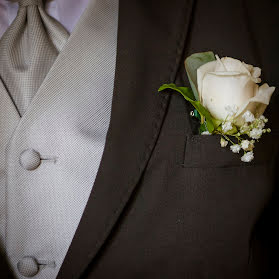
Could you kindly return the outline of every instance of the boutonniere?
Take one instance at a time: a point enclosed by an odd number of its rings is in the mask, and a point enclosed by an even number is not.
[[[200,127],[199,131],[201,135],[209,135],[216,134],[220,135],[220,146],[224,148],[229,146],[233,153],[242,153],[241,160],[244,162],[249,162],[253,160],[255,143],[260,140],[261,136],[266,133],[271,133],[270,129],[265,126],[268,120],[263,114],[276,87],[270,87],[265,83],[259,86],[261,73],[261,69],[245,63],[230,57],[226,57],[220,58],[212,52],[196,53],[188,57],[185,61],[185,67],[191,87],[178,87],[174,84],[164,84],[159,88],[159,92],[166,90],[166,89],[176,91],[182,94],[185,99],[193,105],[194,109],[190,114],[200,120]]]

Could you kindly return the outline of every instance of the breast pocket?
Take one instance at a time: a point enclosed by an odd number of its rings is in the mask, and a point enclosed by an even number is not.
[[[271,133],[263,136],[260,141],[255,143],[254,156],[254,161],[247,163],[241,161],[242,151],[238,154],[239,153],[234,153],[230,150],[229,146],[225,147],[220,147],[220,135],[190,135],[186,136],[184,158],[182,166],[186,168],[197,168],[201,167],[205,168],[207,167],[212,168],[235,167],[245,167],[264,164],[268,164],[273,162],[278,152],[278,142],[279,138],[277,133]]]

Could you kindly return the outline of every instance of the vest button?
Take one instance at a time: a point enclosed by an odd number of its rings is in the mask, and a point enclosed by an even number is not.
[[[39,271],[39,265],[37,261],[34,257],[28,256],[24,256],[17,264],[17,268],[20,274],[26,277],[32,277],[36,275]]]
[[[25,149],[20,155],[19,161],[21,166],[25,169],[28,170],[34,170],[39,167],[39,166],[41,162],[40,154],[36,151],[33,149]]]

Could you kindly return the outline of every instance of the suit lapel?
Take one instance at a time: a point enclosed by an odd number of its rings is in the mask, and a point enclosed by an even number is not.
[[[110,125],[107,136],[105,148],[93,189],[76,233],[57,278],[79,278],[89,264],[93,260],[114,226],[129,199],[139,180],[150,157],[161,127],[168,102],[168,95],[156,93],[158,88],[163,82],[174,82],[178,66],[181,61],[181,56],[188,28],[192,5],[192,1],[186,0],[161,1],[157,0],[147,1],[137,0],[139,1],[119,0],[119,14],[118,37],[116,72]]]

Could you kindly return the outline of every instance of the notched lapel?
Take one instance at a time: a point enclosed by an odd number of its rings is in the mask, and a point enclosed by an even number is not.
[[[95,257],[107,238],[119,217],[139,180],[150,157],[161,127],[168,103],[168,95],[156,93],[158,88],[163,82],[174,82],[178,66],[181,60],[182,51],[189,25],[191,10],[193,4],[191,0],[187,1],[175,0],[170,2],[155,0],[138,1],[120,0],[119,5],[119,17],[116,74],[115,79],[111,119],[104,152],[94,186],[78,228],[57,278],[79,278],[84,273],[86,268]]]

